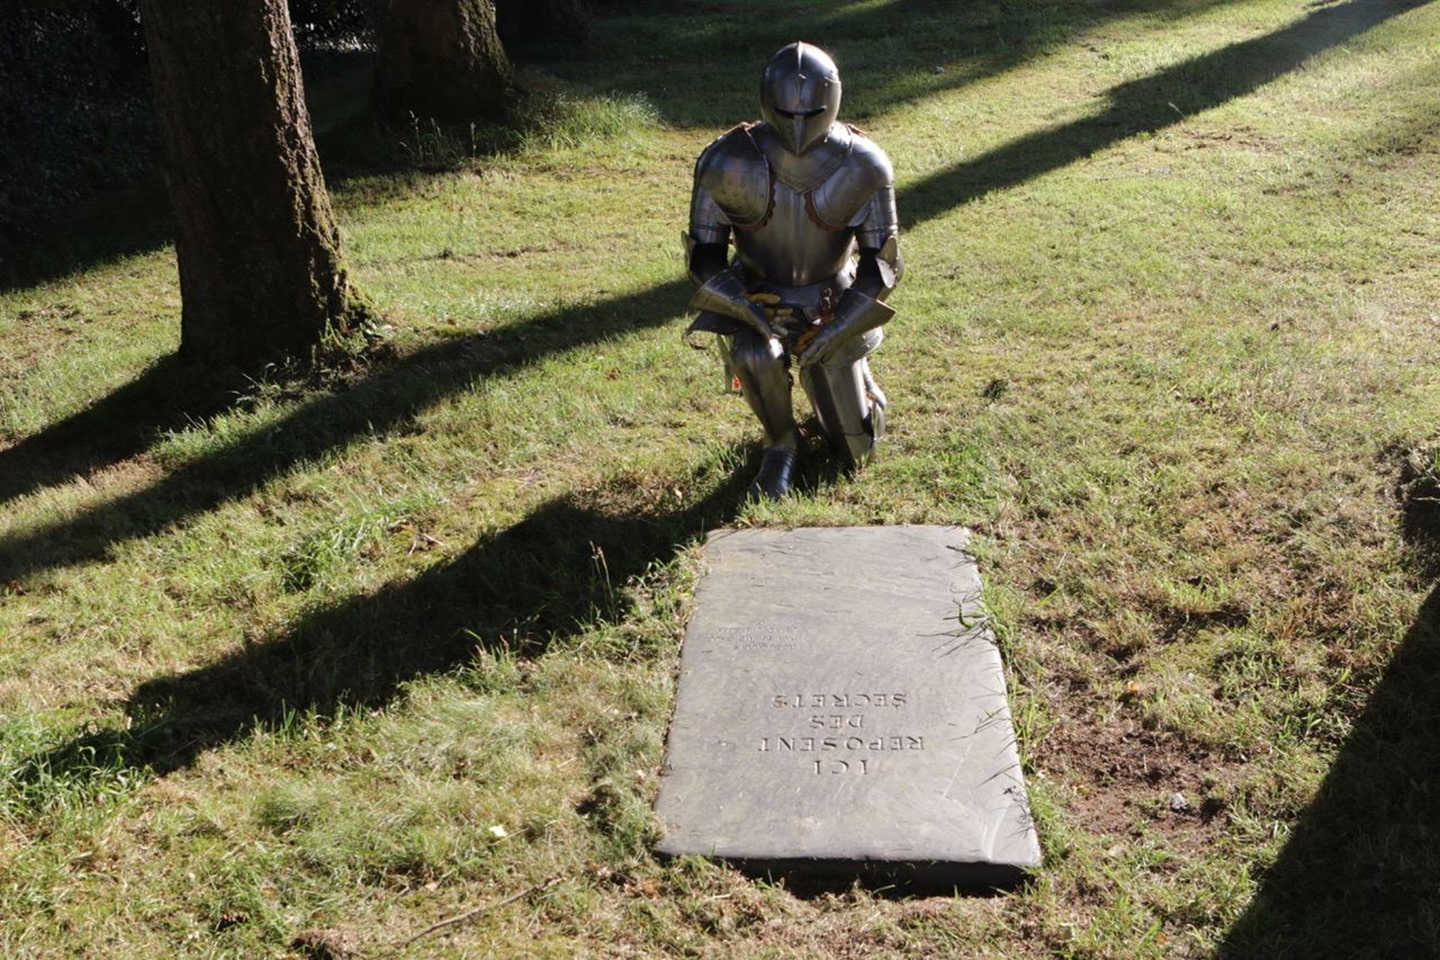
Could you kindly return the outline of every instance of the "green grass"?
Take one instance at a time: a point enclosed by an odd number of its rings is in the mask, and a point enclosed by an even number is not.
[[[1428,4],[1270,0],[780,4],[743,0],[667,10],[638,4],[603,20],[586,50],[531,67],[532,120],[510,131],[371,131],[361,119],[364,71],[341,64],[313,83],[322,150],[354,275],[391,323],[392,355],[354,369],[222,383],[174,364],[180,306],[172,252],[142,246],[0,299],[0,956],[814,956],[1141,957],[1427,956],[1440,951],[1435,557],[1440,556],[1440,360],[1434,198],[1440,188],[1440,16]],[[716,526],[879,523],[960,523],[973,529],[1047,863],[1022,890],[983,898],[762,882],[702,861],[656,862],[650,811],[703,531]],[[720,130],[755,114],[755,73],[769,51],[800,34],[834,51],[845,76],[847,107],[895,160],[907,271],[891,332],[873,363],[893,405],[882,458],[852,478],[807,448],[798,495],[776,506],[742,502],[759,434],[708,354],[685,347],[680,249],[694,155]]]

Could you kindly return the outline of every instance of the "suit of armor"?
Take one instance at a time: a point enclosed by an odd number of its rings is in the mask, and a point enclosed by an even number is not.
[[[831,447],[849,467],[870,457],[883,434],[885,401],[866,360],[882,339],[881,327],[894,313],[883,301],[901,276],[892,169],[883,151],[855,128],[838,122],[840,87],[838,72],[827,54],[806,43],[783,47],[765,64],[761,87],[762,122],[736,126],[711,143],[697,160],[687,239],[689,272],[698,288],[689,305],[701,312],[689,329],[720,334],[727,350],[727,363],[764,432],[765,454],[750,493],[776,499],[789,492],[798,439],[790,393],[794,367]]]

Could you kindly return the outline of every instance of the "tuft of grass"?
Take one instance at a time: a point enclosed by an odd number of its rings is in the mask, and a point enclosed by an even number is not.
[[[97,732],[64,742],[32,720],[16,719],[5,726],[6,754],[0,758],[5,777],[4,806],[0,810],[7,819],[26,820],[64,819],[125,799],[150,780],[149,770],[135,764],[135,758],[142,755],[144,742],[155,737],[158,731],[141,729],[116,733]]]
[[[562,89],[531,93],[521,106],[518,139],[518,148],[525,151],[569,150],[598,145],[611,140],[636,137],[658,129],[661,115],[643,94],[614,92],[591,97],[581,97]]]
[[[600,147],[613,140],[634,140],[657,130],[661,117],[643,94],[614,92],[584,97],[548,82],[542,81],[521,95],[512,109],[513,117],[504,125],[443,125],[411,115],[409,126],[399,133],[395,146],[406,166],[425,173],[456,171],[479,159],[508,154],[533,154]]]

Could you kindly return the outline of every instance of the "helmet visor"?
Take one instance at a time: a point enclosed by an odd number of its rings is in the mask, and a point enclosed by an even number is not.
[[[762,116],[792,153],[802,154],[823,141],[838,117],[841,89],[838,73],[832,60],[821,50],[806,43],[796,43],[783,48],[769,60],[763,73],[761,88]]]

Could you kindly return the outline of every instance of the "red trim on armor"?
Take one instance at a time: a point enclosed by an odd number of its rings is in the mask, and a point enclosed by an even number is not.
[[[813,197],[813,191],[805,193],[805,206],[808,218],[815,224],[827,232],[836,233],[846,230],[846,225],[831,225],[822,218],[815,207]]]

